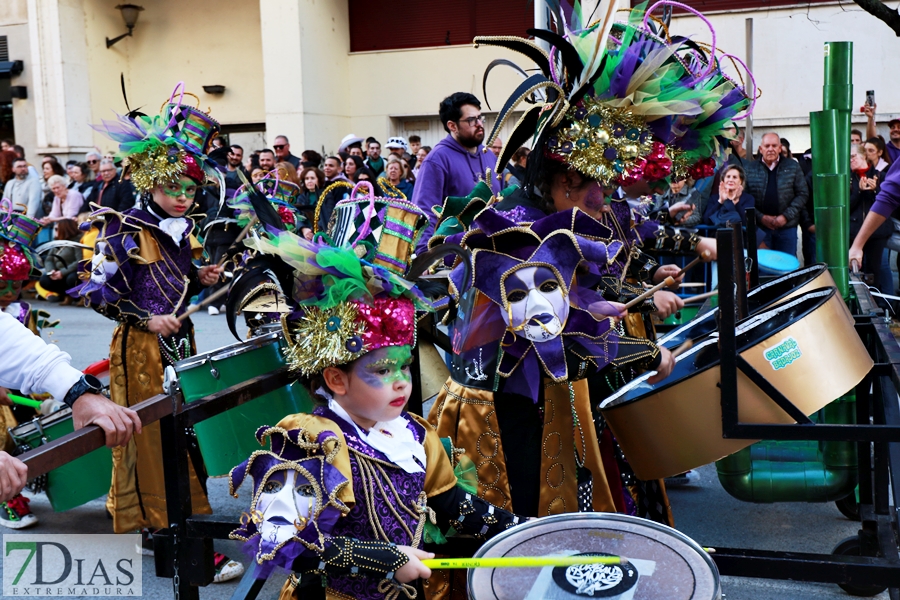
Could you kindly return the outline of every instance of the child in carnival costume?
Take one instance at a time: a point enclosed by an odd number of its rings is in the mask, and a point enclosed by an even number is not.
[[[21,289],[27,281],[40,278],[39,259],[31,247],[41,226],[38,222],[20,213],[13,211],[12,203],[6,198],[0,201],[0,310],[12,315],[36,335],[40,336],[43,327],[54,327],[58,322],[48,323],[49,314],[41,310],[33,310],[29,303],[20,300]],[[16,445],[8,431],[17,426],[20,420],[35,418],[34,409],[12,404],[7,395],[10,390],[0,387],[0,449],[11,453]],[[19,494],[7,502],[0,504],[0,525],[13,529],[19,529],[35,525],[39,519],[30,511],[28,498]]]
[[[554,9],[555,31],[532,30],[528,33],[549,43],[549,54],[530,40],[511,38],[476,38],[476,44],[504,46],[534,59],[540,72],[529,77],[508,99],[486,144],[495,138],[510,115],[538,89],[545,92],[521,117],[498,159],[497,171],[501,173],[513,151],[530,138],[535,149],[529,157],[524,186],[490,208],[519,222],[532,222],[546,214],[578,207],[608,226],[626,247],[610,264],[594,263],[580,278],[582,285],[598,290],[611,302],[626,302],[642,292],[644,283],[658,283],[679,270],[675,265],[659,266],[642,251],[701,254],[707,261],[716,259],[715,242],[675,227],[686,215],[687,204],[668,206],[650,215],[624,197],[648,193],[651,185],[686,176],[696,179],[712,176],[724,157],[725,140],[731,135],[734,120],[746,117],[753,108],[754,97],[724,73],[723,64],[740,59],[716,53],[714,30],[712,49],[706,50],[684,37],[673,37],[649,17],[659,6],[674,5],[697,14],[693,9],[665,0],[645,10],[644,5],[627,12],[624,21],[616,21],[616,3],[601,1],[594,13],[598,20],[588,23],[579,10]],[[655,378],[665,378],[674,363],[669,352],[650,342],[653,331],[644,318],[661,306],[663,315],[681,302],[666,291],[636,307],[623,321],[621,333],[629,334],[628,344],[664,356]],[[655,481],[645,485],[628,476],[627,460],[619,453],[609,466],[620,465],[624,484],[632,491],[626,511],[671,524],[672,520],[664,490]],[[601,399],[640,371],[630,364],[588,377],[592,398]],[[614,449],[611,436],[598,416],[597,431],[603,445]],[[618,187],[625,190],[618,200],[608,201]]]
[[[414,282],[440,254],[424,255],[410,265],[412,247],[426,221],[418,209],[388,198],[376,198],[369,192],[355,216],[360,218],[347,245],[334,245],[322,233],[311,243],[289,232],[273,231],[247,242],[247,246],[277,258],[293,269],[293,296],[299,310],[283,317],[288,362],[321,403],[311,414],[289,415],[274,427],[262,427],[256,435],[262,444],[269,438],[271,449],[258,451],[230,473],[233,491],[252,478],[251,507],[232,537],[246,541],[265,577],[276,565],[294,572],[282,591],[281,598],[330,598],[379,599],[416,598],[415,580],[431,573],[419,560],[432,556],[420,549],[425,538],[440,540],[449,528],[485,539],[518,523],[521,519],[478,498],[474,489],[459,481],[443,443],[425,420],[404,410],[412,391],[411,352],[416,342],[416,312],[431,310],[431,304]]]
[[[191,210],[197,190],[211,176],[224,191],[221,174],[206,154],[210,141],[219,131],[218,123],[201,111],[182,103],[184,93],[175,101],[181,82],[159,115],[152,117],[133,112],[96,128],[119,143],[119,151],[136,189],[141,193],[141,206],[121,213],[104,207],[91,214],[92,224],[100,230],[92,260],[83,268],[83,283],[68,292],[117,323],[110,348],[110,390],[113,402],[130,407],[163,391],[164,369],[195,353],[191,320],[176,318],[187,310],[187,300],[203,287],[217,283],[222,269],[217,266],[196,267],[192,261],[200,256],[201,248],[192,234],[195,226]],[[107,503],[116,533],[153,530],[168,527],[159,424],[149,424],[124,447],[113,448],[113,479]],[[196,513],[212,512],[200,479],[205,473],[195,473],[191,465],[191,501]],[[222,555],[216,555],[216,582],[240,576],[244,567]]]

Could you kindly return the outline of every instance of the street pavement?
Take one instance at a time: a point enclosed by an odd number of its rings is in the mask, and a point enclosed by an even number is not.
[[[859,525],[844,518],[833,504],[783,503],[766,505],[744,503],[730,497],[719,485],[713,465],[698,469],[700,477],[695,484],[669,490],[677,528],[705,547],[723,547],[822,553],[827,553],[844,538],[856,534]],[[45,333],[44,338],[72,355],[72,365],[80,369],[107,356],[113,326],[112,322],[88,309],[40,303],[62,322],[59,327]],[[802,583],[757,579],[723,577],[722,585],[726,600],[835,600],[851,598],[835,585]],[[103,498],[64,513],[53,513],[46,496],[25,493],[32,498],[31,507],[41,522],[28,532],[48,534],[87,534],[112,533],[111,521],[107,517]],[[224,315],[214,316],[201,312],[193,317],[198,351],[204,352],[236,342],[226,326]],[[209,479],[210,501],[216,514],[236,519],[249,503],[247,489],[236,499],[229,497],[226,478]],[[153,557],[143,557],[143,598],[173,598],[171,580],[155,577]],[[228,599],[237,585],[235,581],[224,584],[214,584],[200,590],[202,599]],[[216,549],[249,564],[236,541],[216,541]],[[259,598],[275,598],[284,580],[283,576],[273,575],[266,584]],[[875,598],[888,599],[886,591]]]

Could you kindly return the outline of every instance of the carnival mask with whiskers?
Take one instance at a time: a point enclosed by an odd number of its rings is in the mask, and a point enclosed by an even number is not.
[[[504,320],[509,330],[521,335],[532,341],[544,341],[557,337],[562,333],[569,314],[568,298],[564,287],[550,268],[542,266],[524,266],[509,274],[503,281],[505,306]]]

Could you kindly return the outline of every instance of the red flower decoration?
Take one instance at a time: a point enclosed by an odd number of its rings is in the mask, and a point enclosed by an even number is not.
[[[715,174],[716,164],[715,158],[708,157],[698,161],[688,169],[688,174],[694,181],[712,176]]]
[[[278,206],[277,211],[283,223],[287,225],[294,225],[296,222],[294,213],[288,207],[284,206]]]
[[[21,281],[28,280],[31,269],[31,265],[23,252],[14,246],[4,244],[0,244],[0,279],[5,280],[14,280]]]

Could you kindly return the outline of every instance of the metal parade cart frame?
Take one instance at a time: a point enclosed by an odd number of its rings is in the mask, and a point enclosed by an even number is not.
[[[717,547],[712,557],[722,575],[838,584],[853,594],[889,588],[891,600],[900,600],[900,554],[898,550],[898,512],[900,501],[900,346],[865,285],[855,285],[856,301],[851,307],[857,330],[876,365],[856,389],[856,424],[838,425],[814,424],[760,376],[736,351],[735,322],[746,310],[746,277],[740,229],[718,231],[720,290],[737,289],[737,294],[720,294],[721,398],[724,437],[783,440],[851,441],[857,443],[860,527],[857,539],[840,543],[837,554],[816,554]],[[292,382],[285,367],[187,404],[177,387],[135,406],[144,424],[160,421],[169,527],[154,535],[156,576],[172,578],[175,599],[199,599],[199,588],[213,582],[213,539],[226,539],[239,523],[219,517],[193,514],[188,476],[190,427]],[[96,427],[88,427],[22,455],[31,479],[103,446],[103,433]],[[767,425],[740,423],[738,417],[737,375],[740,370],[798,422],[791,425]],[[266,581],[255,579],[255,565],[250,565],[231,598],[255,599]],[[468,539],[451,539],[440,552],[471,557],[479,543]],[[429,339],[441,346],[447,341],[433,329],[421,332],[421,339]],[[410,409],[421,409],[422,398],[412,398]]]

